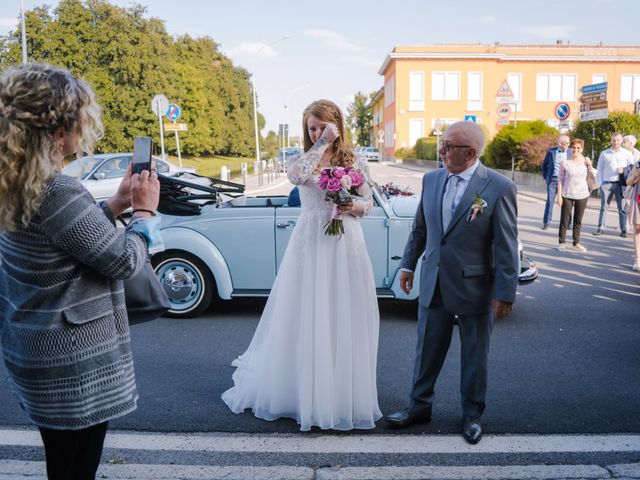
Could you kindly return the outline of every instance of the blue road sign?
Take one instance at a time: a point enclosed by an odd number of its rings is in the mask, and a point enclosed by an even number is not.
[[[571,110],[569,105],[565,102],[559,102],[555,107],[555,108],[554,112],[557,119],[562,121],[567,119],[569,117]]]
[[[581,93],[590,93],[595,92],[606,91],[608,87],[608,82],[600,82],[602,83],[593,84],[584,86],[580,88]]]
[[[173,103],[171,103],[168,107],[165,115],[170,121],[174,122],[179,118],[181,114],[181,110],[179,106]]]
[[[476,122],[476,115],[465,115],[464,117],[464,121]]]

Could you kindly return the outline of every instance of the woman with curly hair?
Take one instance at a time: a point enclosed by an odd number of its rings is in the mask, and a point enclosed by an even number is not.
[[[99,206],[78,180],[61,174],[64,157],[90,151],[102,132],[100,109],[88,84],[62,69],[49,65],[32,63],[9,68],[0,77],[0,257],[0,334],[3,358],[8,372],[10,385],[27,417],[39,428],[44,445],[48,479],[93,479],[99,464],[108,421],[122,416],[136,409],[137,395],[122,279],[130,277],[142,267],[147,257],[147,244],[155,239],[149,218],[158,205],[159,183],[156,175],[147,171],[132,176],[130,170],[114,196]],[[113,218],[129,207],[150,211],[135,211],[134,220],[123,232],[115,228]]]
[[[287,168],[288,179],[299,187],[302,210],[292,234],[275,281],[255,334],[246,352],[235,361],[234,386],[221,396],[235,414],[251,408],[255,416],[267,420],[287,417],[295,419],[303,432],[315,427],[340,430],[371,429],[382,415],[378,405],[376,379],[379,316],[373,272],[359,219],[370,211],[373,205],[370,188],[366,180],[358,189],[359,195],[339,206],[345,231],[342,237],[325,235],[325,227],[332,214],[333,204],[325,200],[325,191],[318,186],[321,170],[336,166],[355,168],[367,176],[366,159],[355,156],[345,139],[343,114],[334,102],[319,100],[308,106],[303,115],[304,153],[291,159]]]

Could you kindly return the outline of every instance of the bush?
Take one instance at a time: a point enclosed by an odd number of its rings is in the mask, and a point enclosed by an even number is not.
[[[517,164],[520,171],[533,172],[537,172],[541,170],[542,163],[548,149],[557,145],[558,132],[546,132],[541,135],[533,137],[523,142],[519,148],[519,158],[521,159],[521,163]]]
[[[395,155],[396,158],[403,160],[407,158],[409,154],[409,150],[405,147],[399,148],[401,149],[396,150]]]
[[[437,157],[437,137],[422,137],[417,140],[414,147],[415,155],[418,159],[429,160],[435,160]]]
[[[600,152],[610,146],[611,142],[611,135],[615,132],[621,132],[623,135],[632,134],[640,139],[640,116],[627,112],[611,112],[607,119],[579,122],[571,133],[572,138],[576,137],[584,140],[585,144],[584,155],[589,157],[594,156],[594,167]]]
[[[486,165],[493,168],[510,169],[511,165],[512,157],[515,157],[516,170],[526,169],[526,166],[535,160],[529,157],[526,162],[523,157],[524,153],[521,148],[525,141],[539,136],[552,135],[556,138],[559,134],[558,130],[547,125],[544,121],[537,120],[529,122],[519,122],[515,128],[511,125],[503,127],[493,139],[485,148],[484,155],[484,160]]]

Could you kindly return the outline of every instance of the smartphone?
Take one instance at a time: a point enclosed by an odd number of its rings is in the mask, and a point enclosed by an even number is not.
[[[137,173],[140,174],[144,169],[150,172],[153,167],[152,162],[152,137],[135,137],[134,140],[133,165],[133,174]]]

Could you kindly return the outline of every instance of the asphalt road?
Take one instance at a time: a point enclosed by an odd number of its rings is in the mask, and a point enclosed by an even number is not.
[[[484,417],[485,432],[494,433],[640,433],[640,348],[640,275],[631,271],[632,239],[622,239],[610,228],[604,236],[594,237],[590,233],[596,220],[596,211],[587,211],[583,244],[590,250],[585,254],[556,252],[557,230],[539,230],[542,206],[540,201],[526,197],[519,197],[519,230],[527,252],[538,264],[542,275],[534,284],[520,288],[514,312],[510,318],[496,323],[492,340],[487,408]],[[233,415],[220,400],[221,393],[231,386],[231,361],[248,346],[264,304],[263,300],[222,302],[201,318],[189,320],[162,319],[131,328],[141,402],[136,412],[111,424],[114,429],[185,432],[297,432],[297,425],[291,420],[268,422],[255,419],[249,414]],[[378,376],[380,406],[385,414],[403,408],[409,389],[415,340],[415,303],[380,301],[381,325]],[[458,398],[459,370],[459,343],[454,333],[454,340],[438,384],[433,423],[404,430],[389,430],[382,420],[372,433],[458,433],[461,413]],[[19,426],[28,424],[4,382],[0,386],[0,426]],[[419,181],[420,173],[406,171],[406,183]],[[0,379],[5,376],[4,366],[0,366]]]

